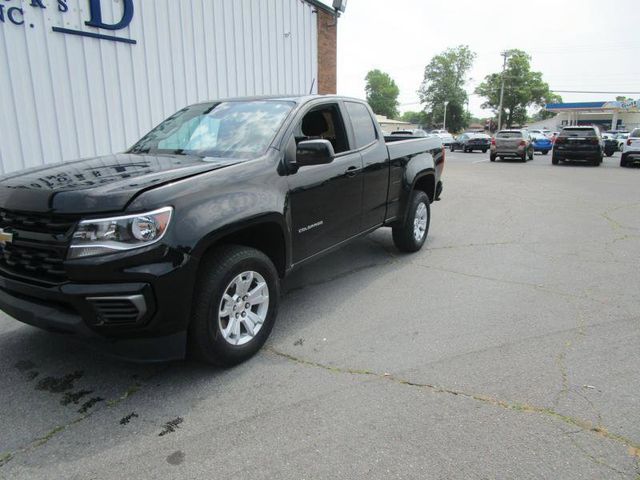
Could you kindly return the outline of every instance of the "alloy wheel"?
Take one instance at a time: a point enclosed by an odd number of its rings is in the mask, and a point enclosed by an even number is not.
[[[227,285],[219,306],[218,317],[220,331],[224,339],[229,343],[237,346],[246,344],[255,338],[265,322],[269,309],[269,288],[263,276],[256,271],[247,271],[238,275]]]

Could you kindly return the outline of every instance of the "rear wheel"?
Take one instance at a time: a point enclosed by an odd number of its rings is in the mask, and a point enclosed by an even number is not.
[[[230,366],[243,362],[252,356],[262,347],[270,333],[276,318],[279,300],[279,278],[276,269],[270,259],[260,251],[245,246],[228,245],[218,249],[204,259],[196,287],[194,313],[189,329],[189,351],[198,359],[207,363],[223,366]]]
[[[453,152],[455,151],[455,148],[453,144],[451,145],[450,146],[450,151]]]
[[[522,162],[526,162],[527,160],[527,152],[523,152],[522,156],[520,158]]]
[[[491,162],[495,162],[497,157],[496,156],[495,154],[490,154],[490,160]]]
[[[560,161],[559,158],[554,155],[553,157],[552,155],[552,164],[554,165],[558,165]]]
[[[548,150],[543,150],[541,153],[542,155],[546,155],[548,154]]]
[[[393,239],[394,243],[399,250],[405,252],[415,252],[421,249],[425,242],[427,237],[430,223],[430,204],[428,196],[423,191],[415,190],[412,194],[408,206],[407,216],[405,222],[401,225],[392,229]]]
[[[534,151],[532,148],[529,152],[528,158],[529,160],[533,160],[534,158]]]
[[[485,149],[482,149],[482,153],[486,153],[487,151],[486,147]]]

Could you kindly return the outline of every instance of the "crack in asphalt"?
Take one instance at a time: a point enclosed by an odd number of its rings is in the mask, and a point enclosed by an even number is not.
[[[616,473],[627,477],[627,473],[624,472],[607,463],[594,455],[590,453],[577,442],[573,437],[574,432],[570,432],[569,434],[565,434],[566,438],[572,443],[574,447],[582,453],[584,457],[593,462],[594,464],[602,466]]]
[[[638,230],[638,228],[625,225],[619,221],[611,217],[611,214],[622,209],[628,208],[632,208],[640,206],[640,203],[634,203],[630,204],[626,204],[611,208],[601,213],[600,216],[606,220],[609,224],[612,229],[616,233],[623,229],[628,230]]]
[[[440,393],[459,397],[502,408],[506,410],[528,413],[536,413],[578,428],[582,431],[593,433],[599,436],[626,446],[630,455],[640,458],[640,444],[622,435],[611,432],[606,428],[583,419],[562,414],[551,408],[516,402],[512,402],[485,395],[456,390],[432,384],[414,382],[390,373],[382,373],[371,370],[347,368],[329,365],[295,356],[281,351],[270,346],[265,349],[274,355],[300,365],[321,369],[334,373],[369,377],[392,382],[396,384],[429,390],[435,393]]]

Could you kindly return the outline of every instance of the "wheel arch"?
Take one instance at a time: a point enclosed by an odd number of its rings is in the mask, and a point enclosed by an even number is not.
[[[218,229],[203,238],[194,251],[194,256],[201,258],[209,254],[222,245],[241,245],[257,249],[266,255],[273,263],[280,277],[284,277],[290,263],[290,251],[284,218],[279,214],[274,213],[261,216],[245,221]]]

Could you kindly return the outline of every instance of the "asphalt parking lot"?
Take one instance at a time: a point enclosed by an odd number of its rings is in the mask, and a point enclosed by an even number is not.
[[[223,478],[281,479],[371,478],[470,479],[640,479],[640,169],[620,169],[618,153],[598,167],[575,165],[552,166],[549,154],[528,162],[488,162],[488,153],[448,153],[443,200],[433,206],[430,236],[422,252],[408,256],[395,251],[389,230],[381,230],[294,274],[287,280],[278,322],[266,348],[251,361],[225,372],[190,363],[132,365],[103,358],[64,340],[0,316],[0,479]]]

